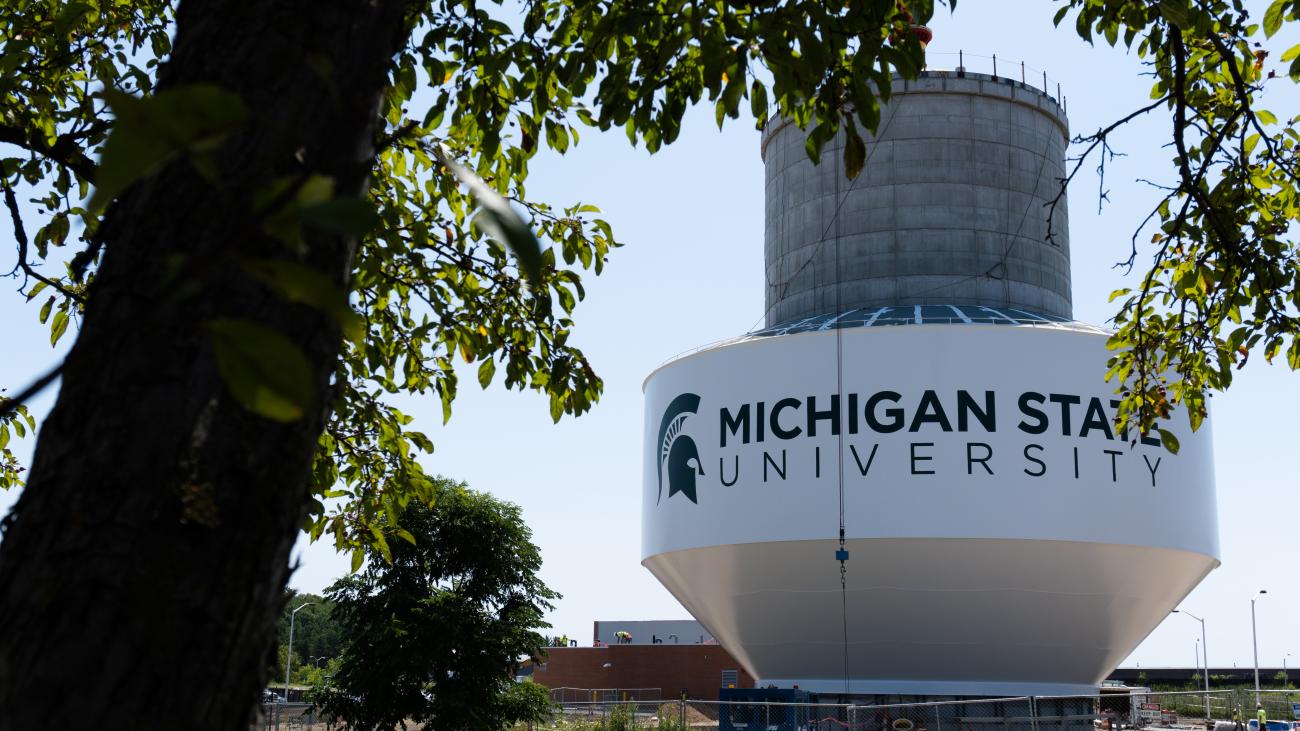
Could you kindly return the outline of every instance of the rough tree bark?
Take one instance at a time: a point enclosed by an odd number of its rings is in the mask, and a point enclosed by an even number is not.
[[[254,194],[273,180],[315,173],[334,177],[343,195],[362,196],[374,154],[378,107],[391,59],[407,40],[405,4],[396,0],[182,0],[173,55],[161,73],[163,87],[207,81],[239,94],[251,108],[251,122],[220,149],[221,185],[213,187],[184,162],[173,163],[126,192],[105,223],[104,255],[78,338],[66,362],[58,401],[41,431],[27,488],[5,524],[0,570],[0,729],[43,728],[54,714],[71,712],[101,728],[245,729],[266,676],[289,555],[310,498],[307,484],[312,454],[325,420],[341,337],[337,325],[316,310],[286,303],[252,281],[236,263],[236,256],[291,258],[285,246],[263,234],[252,213]],[[294,424],[268,422],[246,411],[224,390],[202,322],[216,315],[254,320],[291,337],[309,358],[320,408]],[[355,242],[318,232],[309,234],[306,263],[343,283]]]

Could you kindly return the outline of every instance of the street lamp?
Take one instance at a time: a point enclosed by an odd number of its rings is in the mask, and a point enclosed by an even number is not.
[[[297,612],[315,602],[305,602],[291,612],[291,626],[286,657],[286,669],[284,689],[284,702],[288,703],[289,695],[290,672],[292,660],[292,651],[294,628]]]
[[[1257,708],[1261,702],[1257,641],[1255,610],[1255,604],[1260,595],[1268,594],[1266,590],[1259,590],[1251,600],[1252,638],[1254,661],[1255,695]]]
[[[1183,610],[1174,609],[1172,613],[1180,613],[1200,622],[1202,631],[1201,646],[1202,650],[1201,657],[1203,663],[1205,692],[1205,709],[1206,719],[1210,719],[1210,708],[1208,658],[1208,646],[1206,638],[1205,623],[1204,619]]]

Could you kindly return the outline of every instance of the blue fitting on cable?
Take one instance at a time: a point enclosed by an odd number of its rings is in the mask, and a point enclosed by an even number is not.
[[[849,558],[849,552],[844,549],[838,549],[835,554],[835,559],[838,561],[847,561]]]

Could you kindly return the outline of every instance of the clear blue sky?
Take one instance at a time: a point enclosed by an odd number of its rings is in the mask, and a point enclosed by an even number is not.
[[[588,299],[577,309],[575,337],[605,380],[606,395],[591,414],[552,426],[544,398],[492,388],[483,393],[467,377],[450,424],[442,427],[437,399],[413,400],[405,405],[438,446],[426,467],[520,504],[546,559],[542,577],[565,597],[550,618],[557,633],[588,641],[592,619],[685,619],[688,615],[640,564],[641,381],[659,363],[683,351],[751,330],[762,318],[763,171],[752,121],[742,119],[717,132],[711,108],[693,112],[679,141],[653,157],[630,147],[621,131],[604,135],[584,130],[582,143],[564,157],[548,155],[531,164],[530,195],[555,203],[590,202],[602,207],[626,247],[612,254],[605,276],[587,281]],[[1223,564],[1186,600],[1184,608],[1206,618],[1213,665],[1251,665],[1249,598],[1260,587],[1270,591],[1258,606],[1261,664],[1300,664],[1300,591],[1296,566],[1300,497],[1295,454],[1300,435],[1293,413],[1300,401],[1300,374],[1265,365],[1260,357],[1243,370],[1230,393],[1213,398],[1213,415]],[[951,67],[958,49],[965,49],[970,70],[987,71],[995,52],[1003,75],[1027,62],[1034,81],[1044,68],[1067,96],[1072,133],[1095,130],[1147,101],[1150,86],[1135,58],[1105,47],[1089,48],[1069,29],[1051,28],[1056,2],[963,0],[954,14],[940,8],[933,23],[932,66]],[[1127,156],[1108,163],[1109,204],[1097,215],[1097,177],[1083,173],[1070,191],[1075,317],[1100,324],[1113,314],[1106,295],[1129,282],[1111,265],[1127,255],[1129,235],[1155,198],[1135,177],[1169,180],[1168,122],[1157,115],[1133,124],[1114,143]],[[0,386],[15,390],[58,361],[34,307],[11,295],[0,299]],[[1173,615],[1124,664],[1190,666],[1200,629],[1195,621]],[[300,566],[290,584],[316,593],[348,569],[328,543],[299,544]],[[1267,106],[1284,119],[1300,112],[1300,92],[1287,81],[1277,81],[1267,91]],[[0,272],[12,267],[13,246],[0,246]],[[33,404],[39,416],[53,403],[49,393]],[[7,509],[17,495],[0,493],[0,510]],[[12,241],[7,224],[0,224],[2,241]],[[1300,37],[1280,41],[1283,50]]]

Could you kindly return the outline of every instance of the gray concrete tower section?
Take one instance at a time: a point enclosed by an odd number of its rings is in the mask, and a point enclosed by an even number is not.
[[[761,138],[766,175],[765,267],[767,327],[813,316],[875,306],[940,304],[1004,307],[1072,319],[1067,214],[1063,199],[1056,209],[1049,242],[1046,203],[1058,195],[1069,131],[1063,111],[1050,95],[1019,82],[985,75],[928,72],[916,81],[895,80],[891,102],[883,107],[877,136],[867,140],[867,166],[854,182],[844,178],[842,136],[828,144],[817,167],[807,158],[802,131],[782,119],[771,122]]]

